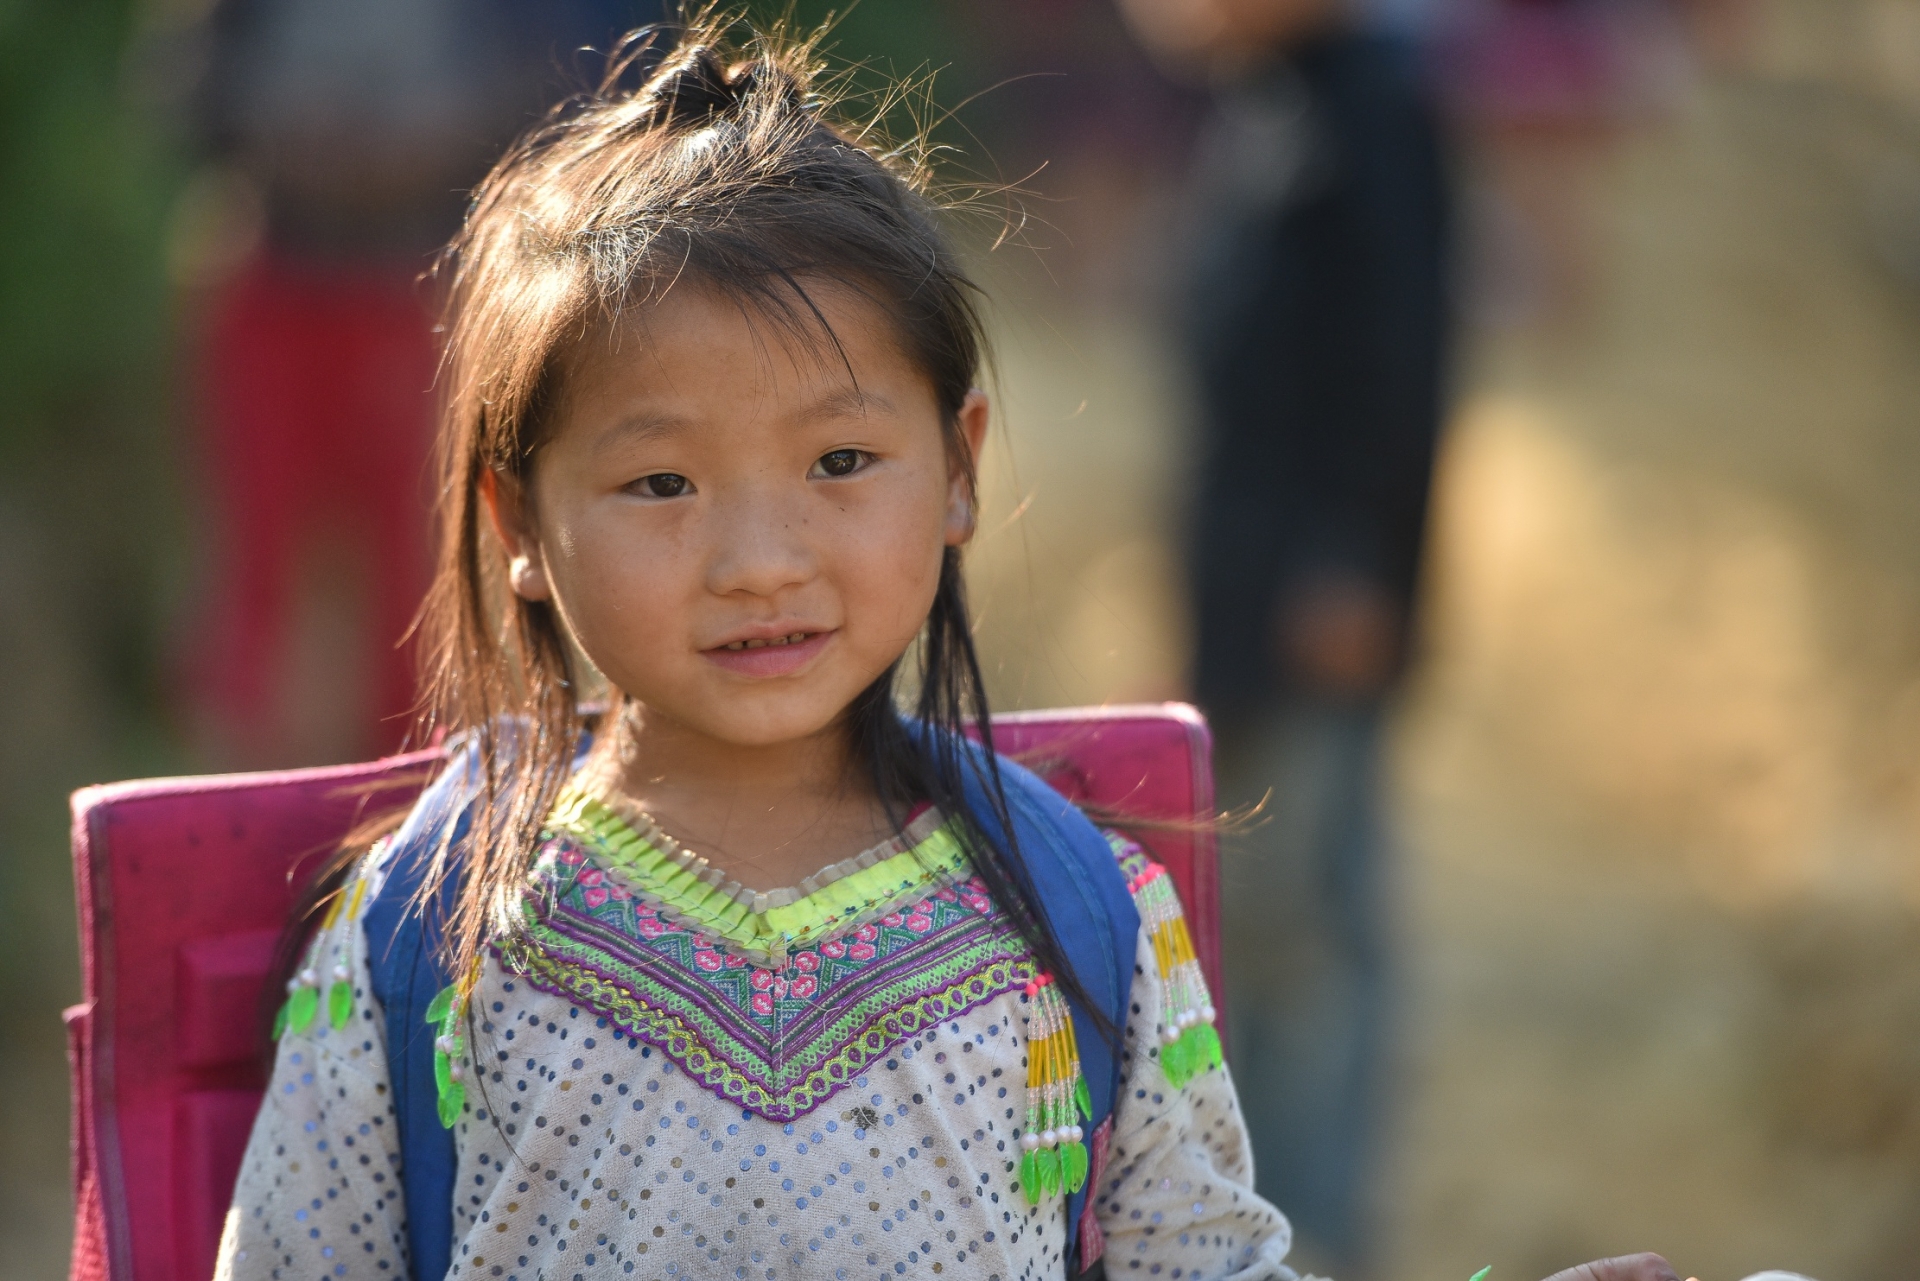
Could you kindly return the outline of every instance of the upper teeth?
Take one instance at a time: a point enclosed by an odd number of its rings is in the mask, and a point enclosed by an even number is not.
[[[724,647],[734,651],[772,646],[781,646],[802,641],[809,635],[803,632],[797,632],[788,635],[767,639],[754,639],[727,643]]]

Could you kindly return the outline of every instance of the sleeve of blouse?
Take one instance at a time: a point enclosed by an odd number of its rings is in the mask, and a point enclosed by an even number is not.
[[[1225,1066],[1201,1068],[1178,1089],[1169,1082],[1161,1064],[1168,997],[1151,934],[1153,915],[1143,910],[1128,1023],[1124,1032],[1122,1091],[1116,1101],[1107,1163],[1095,1194],[1096,1218],[1106,1239],[1106,1264],[1113,1276],[1182,1276],[1199,1281],[1299,1281],[1284,1261],[1291,1245],[1291,1226],[1281,1212],[1254,1193],[1252,1155],[1232,1080]]]
[[[311,949],[296,988],[283,1019],[274,1070],[251,1135],[219,1247],[215,1281],[301,1277],[405,1279],[408,1275],[398,1141],[391,1102],[382,1010],[372,992],[361,913],[374,894],[378,856],[366,860],[367,869],[349,882]]]

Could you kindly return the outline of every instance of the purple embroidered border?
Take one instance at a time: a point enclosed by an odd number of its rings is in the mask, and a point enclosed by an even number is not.
[[[727,1003],[708,980],[659,949],[551,899],[522,951],[501,959],[532,987],[588,1010],[631,1039],[657,1047],[722,1097],[779,1122],[799,1118],[830,1099],[869,1063],[924,1028],[962,1014],[1026,982],[1032,968],[1025,945],[989,914],[955,922],[832,981],[837,992],[822,992],[774,1035]],[[853,1020],[837,1034],[831,1024]],[[744,977],[758,967],[737,967]]]

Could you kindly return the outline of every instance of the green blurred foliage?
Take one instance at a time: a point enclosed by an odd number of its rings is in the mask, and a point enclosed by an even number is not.
[[[789,8],[802,28],[832,22],[832,40],[843,56],[859,60],[875,59],[902,72],[920,64],[945,65],[972,34],[960,11],[965,7],[950,0],[870,0],[852,5],[821,0],[801,0]],[[787,11],[764,2],[754,6],[754,12],[770,14]]]
[[[910,88],[884,116],[885,129],[896,141],[912,138],[927,128],[959,170],[969,174],[985,168],[983,149],[968,127],[980,113],[960,105],[986,87],[987,59],[977,44],[981,32],[968,4],[955,0],[868,0],[850,5],[829,0],[754,0],[746,9],[757,23],[787,17],[801,32],[828,26],[824,49],[832,65],[853,68],[852,89],[862,100],[874,101],[898,85]]]
[[[128,96],[126,69],[141,18],[132,0],[0,0],[0,690],[0,902],[10,942],[0,960],[0,998],[12,1015],[0,1029],[0,1241],[8,1275],[57,1276],[65,1256],[65,1093],[59,1008],[79,996],[66,830],[66,792],[87,782],[178,769],[185,763],[166,733],[160,693],[167,586],[181,562],[170,369],[172,304],[164,264],[165,227],[179,176],[160,107]]]
[[[138,430],[151,423],[164,368],[166,293],[160,241],[174,176],[157,132],[122,90],[122,72],[136,11],[128,0],[15,0],[0,13],[0,291],[0,464],[12,469],[73,445],[77,434]]]
[[[14,0],[0,15],[0,521],[26,527],[32,552],[14,545],[6,608],[32,609],[38,637],[88,682],[101,683],[100,707],[146,719],[156,710],[162,584],[178,560],[169,371],[171,302],[163,263],[167,211],[178,182],[178,167],[157,104],[136,102],[126,91],[128,59],[140,14],[131,0]]]

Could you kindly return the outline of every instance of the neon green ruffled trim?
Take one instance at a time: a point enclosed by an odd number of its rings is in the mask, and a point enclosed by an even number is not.
[[[935,885],[967,874],[970,868],[965,850],[944,823],[904,851],[840,876],[788,902],[756,912],[739,895],[744,893],[694,856],[664,852],[607,804],[571,787],[561,794],[549,822],[578,839],[592,856],[639,891],[704,932],[745,952],[773,957],[859,925],[923,894]]]

